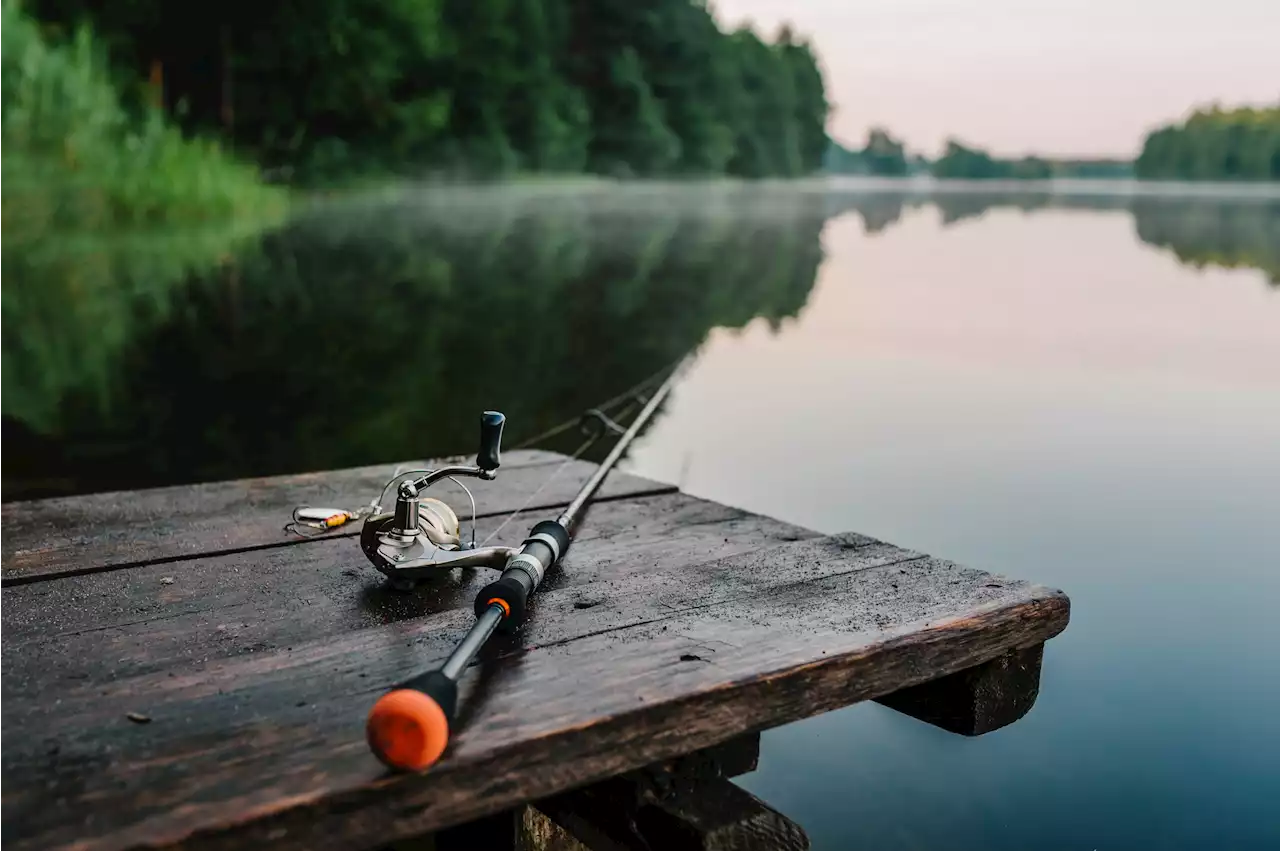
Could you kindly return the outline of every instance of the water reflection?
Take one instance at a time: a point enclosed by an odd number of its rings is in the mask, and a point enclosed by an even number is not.
[[[443,191],[313,211],[193,279],[178,283],[117,266],[122,296],[96,317],[112,347],[127,336],[127,350],[112,359],[91,344],[63,362],[44,361],[5,376],[6,499],[41,492],[111,488],[361,464],[473,449],[475,412],[498,406],[508,414],[514,444],[648,376],[699,343],[711,327],[739,327],[760,316],[777,323],[804,305],[821,257],[822,198],[793,193],[753,196],[749,205],[732,190],[689,196],[670,208],[668,196],[642,192],[629,198],[531,190],[492,193]],[[6,368],[43,344],[70,347],[95,334],[90,321],[57,322],[59,313],[11,296],[13,286],[5,287]],[[15,247],[12,267],[26,293],[51,278],[57,294],[80,292],[80,267]],[[141,280],[154,302],[139,306],[129,287]]]
[[[5,499],[315,469],[472,450],[475,411],[500,406],[510,417],[509,441],[517,442],[644,378],[700,344],[714,328],[740,328],[760,317],[776,326],[805,307],[822,257],[824,223],[850,212],[860,216],[868,234],[893,229],[906,209],[932,204],[946,227],[1000,208],[1104,211],[1132,216],[1139,240],[1171,251],[1183,263],[1255,268],[1280,285],[1280,199],[1187,199],[993,190],[957,193],[724,184],[613,189],[590,186],[427,190],[318,206],[261,237],[195,234],[4,244],[4,384]]]
[[[1128,213],[1134,222],[1136,236],[1143,243],[1171,250],[1180,261],[1193,267],[1252,268],[1263,271],[1271,285],[1280,287],[1280,198],[1274,195],[1177,197],[1121,194],[1065,194],[1048,190],[991,190],[975,189],[964,192],[906,192],[894,190],[871,193],[832,193],[829,208],[834,215],[853,211],[862,218],[866,234],[882,233],[901,220],[904,210],[930,206],[937,208],[943,227],[980,218],[995,209],[1016,209],[1028,214],[1048,210]]]

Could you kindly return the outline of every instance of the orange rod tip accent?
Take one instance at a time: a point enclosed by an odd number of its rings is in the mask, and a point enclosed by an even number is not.
[[[424,693],[411,689],[398,689],[383,696],[374,704],[367,719],[366,730],[368,742],[375,755],[385,764],[392,768],[405,771],[422,771],[437,761],[444,751],[448,741],[448,722],[444,712],[437,702]]]

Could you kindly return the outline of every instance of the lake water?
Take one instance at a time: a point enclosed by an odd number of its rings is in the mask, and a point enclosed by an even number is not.
[[[697,346],[695,361],[625,465],[699,495],[828,532],[855,530],[911,548],[1064,589],[1072,599],[1071,626],[1048,645],[1040,698],[1028,717],[979,739],[958,738],[876,705],[858,705],[765,733],[760,770],[738,782],[803,824],[817,849],[1280,848],[1280,625],[1280,191],[1135,190],[1130,186],[936,188],[840,181],[835,184],[603,188],[597,185],[410,191],[398,197],[324,203],[264,236],[191,233],[4,246],[4,499],[346,466],[473,450],[476,411],[505,410],[509,447],[624,389]]]

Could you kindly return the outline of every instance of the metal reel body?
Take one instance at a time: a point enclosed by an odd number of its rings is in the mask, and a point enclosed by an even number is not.
[[[425,472],[421,477],[399,482],[394,512],[377,514],[366,519],[361,532],[361,548],[373,565],[392,579],[393,586],[402,589],[411,588],[415,580],[441,574],[458,567],[487,567],[500,570],[517,550],[509,547],[474,548],[475,505],[472,499],[472,544],[466,547],[461,541],[459,520],[455,512],[442,501],[421,495],[432,484],[446,478],[471,477],[492,481],[500,464],[500,442],[505,418],[500,412],[488,411],[481,416],[480,448],[474,466],[448,466]]]
[[[455,512],[445,503],[433,498],[419,498],[418,503],[418,527],[415,533],[406,535],[395,529],[395,514],[380,514],[367,518],[361,531],[361,548],[372,563],[384,572],[393,573],[399,563],[427,558],[434,550],[458,551],[461,547],[459,520]]]
[[[430,498],[424,498],[419,501],[418,526],[408,534],[398,527],[395,513],[385,513],[372,516],[364,521],[360,538],[361,549],[374,567],[392,579],[394,587],[404,590],[412,588],[414,581],[439,575],[460,567],[484,567],[501,570],[516,549],[508,547],[465,548],[460,539],[459,524],[456,514],[443,502]]]

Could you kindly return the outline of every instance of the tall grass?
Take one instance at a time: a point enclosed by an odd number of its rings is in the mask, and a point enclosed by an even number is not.
[[[83,28],[63,45],[45,41],[37,25],[14,0],[3,0],[0,82],[3,96],[2,164],[3,231],[6,237],[41,234],[70,228],[100,230],[144,224],[204,222],[231,217],[273,217],[285,208],[285,191],[262,183],[255,167],[240,162],[207,139],[187,139],[156,110],[147,110],[142,118],[129,114],[111,82],[104,58],[91,33]]]

